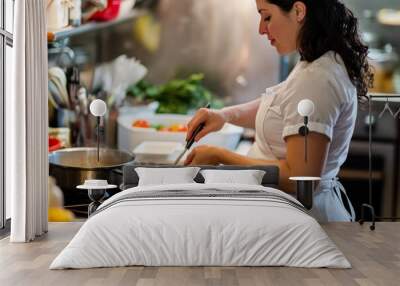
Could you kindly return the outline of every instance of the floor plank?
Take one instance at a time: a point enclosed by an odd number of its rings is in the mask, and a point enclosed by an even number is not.
[[[25,285],[64,285],[68,286],[81,285],[125,285],[148,286],[178,286],[183,285],[206,286],[224,285],[235,286],[295,285],[315,286],[324,285],[367,285],[385,286],[400,285],[397,278],[400,271],[400,223],[395,222],[377,223],[376,231],[370,231],[367,225],[360,226],[356,223],[331,223],[322,225],[330,237],[344,253],[352,264],[353,269],[314,269],[279,267],[133,267],[111,268],[76,270],[63,270],[51,271],[47,269],[55,257],[66,245],[80,228],[83,223],[50,223],[48,234],[29,244],[10,244],[7,238],[0,241],[0,285],[4,286]]]

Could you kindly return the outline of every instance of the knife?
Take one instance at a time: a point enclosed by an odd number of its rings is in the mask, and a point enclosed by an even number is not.
[[[186,143],[185,149],[182,152],[177,158],[174,163],[174,165],[177,165],[183,156],[191,147],[195,141],[195,138],[200,131],[204,128],[205,124],[205,122],[202,122],[202,123],[198,125],[192,134],[192,135]],[[206,109],[210,108],[210,103],[208,103],[205,107]]]

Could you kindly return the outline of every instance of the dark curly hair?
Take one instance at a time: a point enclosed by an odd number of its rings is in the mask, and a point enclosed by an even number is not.
[[[373,81],[373,72],[367,60],[368,52],[368,47],[363,44],[358,33],[358,20],[354,15],[344,4],[337,0],[266,0],[267,2],[278,6],[285,12],[291,11],[295,2],[299,1],[304,3],[307,8],[305,20],[299,34],[298,43],[298,49],[302,59],[311,62],[317,59],[328,51],[333,51],[341,56],[345,65],[350,79],[356,88],[359,101],[364,102],[368,99],[367,96],[368,88],[372,87]]]

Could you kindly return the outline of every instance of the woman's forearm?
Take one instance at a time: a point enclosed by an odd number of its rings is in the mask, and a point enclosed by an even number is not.
[[[257,99],[246,103],[232,106],[223,108],[221,111],[226,121],[232,124],[247,128],[255,128],[255,122],[256,114],[258,110],[260,103],[261,99]]]
[[[265,165],[271,165],[279,167],[279,186],[284,192],[291,193],[295,192],[295,185],[292,181],[288,180],[291,175],[290,169],[288,164],[286,160],[268,160],[256,159],[246,156],[241,155],[233,152],[226,149],[220,149],[218,155],[220,163],[226,165],[240,165],[244,166]]]

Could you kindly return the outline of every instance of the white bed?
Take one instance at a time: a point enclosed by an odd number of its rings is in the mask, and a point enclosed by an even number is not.
[[[154,186],[140,186],[128,189],[112,197],[102,204],[94,215],[90,217],[73,239],[52,263],[49,269],[108,267],[136,265],[155,266],[277,266],[350,268],[351,265],[326,234],[315,219],[308,215],[300,203],[290,196],[276,189],[262,186],[233,184],[204,184],[192,183]]]

